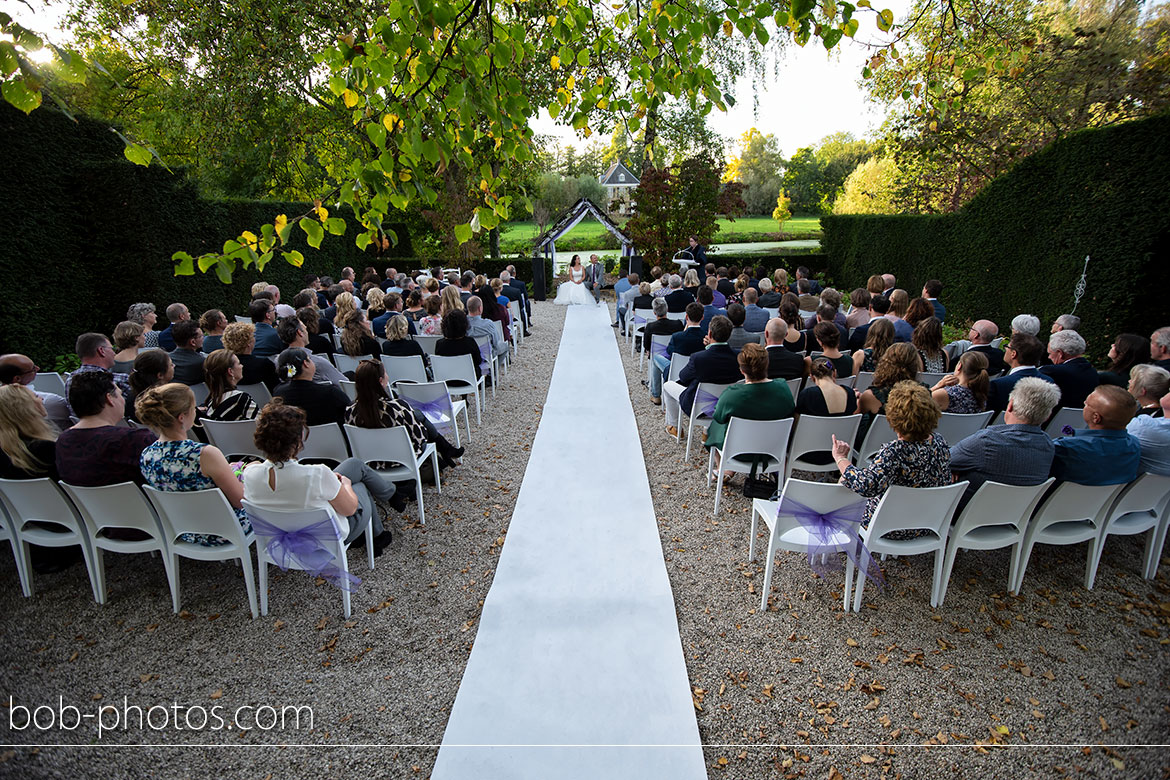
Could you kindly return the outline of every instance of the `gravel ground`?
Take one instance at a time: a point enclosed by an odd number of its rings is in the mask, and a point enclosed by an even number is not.
[[[285,730],[157,731],[136,728],[107,731],[99,739],[91,718],[82,728],[36,733],[12,730],[8,719],[0,723],[4,742],[49,745],[182,744],[220,746],[209,750],[164,748],[91,751],[48,747],[0,751],[0,776],[56,778],[219,775],[257,777],[421,776],[429,774],[473,641],[480,610],[492,578],[551,377],[564,316],[564,308],[536,302],[532,335],[489,406],[481,427],[472,422],[472,440],[460,467],[444,472],[442,496],[425,490],[427,525],[414,525],[414,504],[393,524],[395,539],[369,572],[363,550],[350,551],[350,568],[364,580],[353,596],[353,617],[344,620],[338,591],[299,572],[272,577],[269,616],[251,620],[239,566],[182,560],[183,612],[173,616],[162,562],[142,556],[106,555],[109,603],[94,604],[83,567],[36,577],[37,596],[21,598],[14,565],[0,555],[0,589],[10,595],[0,641],[6,649],[0,671],[4,690],[19,705],[65,703],[93,713],[103,704],[141,706],[220,707],[227,718],[240,706],[312,706],[313,727],[296,729],[290,712]],[[280,744],[325,746],[355,744],[386,746],[360,749],[283,748]],[[227,747],[275,746],[259,750],[223,749]],[[192,723],[199,726],[200,710],[194,709]]]
[[[749,504],[732,484],[715,519],[699,454],[686,464],[639,381],[644,375],[626,352],[624,358],[639,423],[711,778],[834,777],[1018,776],[1034,771],[1058,775],[1164,777],[1170,774],[1170,755],[1162,748],[1124,747],[1164,741],[1170,731],[1167,567],[1153,583],[1140,579],[1141,542],[1127,538],[1108,543],[1094,592],[1083,590],[1084,547],[1039,549],[1019,598],[1004,595],[1007,552],[967,552],[959,557],[943,609],[929,609],[930,566],[924,558],[887,562],[887,588],[870,593],[862,614],[844,616],[840,606],[842,574],[816,580],[802,556],[782,553],[775,571],[770,610],[757,615],[764,560],[747,561]],[[0,585],[12,596],[3,629],[3,684],[17,704],[71,704],[94,713],[100,705],[214,707],[310,705],[314,727],[242,731],[112,730],[98,738],[95,726],[33,734],[3,725],[9,742],[49,745],[207,744],[205,748],[127,748],[100,752],[52,747],[0,750],[0,777],[240,776],[253,777],[428,776],[465,665],[551,375],[565,310],[537,303],[535,331],[474,437],[462,466],[444,475],[444,495],[427,494],[428,526],[401,517],[393,543],[370,573],[355,550],[350,565],[366,581],[354,595],[353,619],[344,621],[337,592],[298,573],[274,577],[269,617],[249,619],[239,570],[225,564],[183,561],[183,614],[172,616],[162,565],[141,556],[106,556],[111,601],[102,608],[93,603],[83,569],[37,577],[38,596],[22,599],[12,563],[0,563]]]
[[[641,381],[646,372],[626,350],[623,358],[639,425],[708,766],[711,778],[934,776],[943,773],[972,778],[1021,776],[1027,773],[1153,778],[1170,776],[1170,750],[1154,747],[1107,747],[1166,743],[1170,728],[1167,688],[1170,683],[1170,561],[1164,561],[1156,581],[1140,578],[1144,537],[1110,539],[1092,592],[1083,588],[1086,545],[1037,548],[1018,598],[1005,593],[1008,551],[964,551],[957,559],[943,608],[929,608],[932,556],[892,559],[883,565],[888,585],[881,593],[868,588],[862,613],[845,615],[842,608],[843,571],[820,580],[811,573],[806,556],[781,552],[774,572],[768,612],[758,613],[765,560],[748,561],[751,502],[742,496],[742,476],[725,488],[719,518],[712,515],[714,494],[705,481],[706,450],[684,462],[684,447],[665,432],[661,407],[652,405]],[[768,544],[763,527],[756,546]]]

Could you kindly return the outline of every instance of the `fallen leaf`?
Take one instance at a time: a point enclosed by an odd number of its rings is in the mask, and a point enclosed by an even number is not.
[[[846,644],[850,647],[858,647],[859,643],[855,640],[851,638],[846,638]]]
[[[877,760],[876,758],[867,754],[860,755],[860,761],[865,764],[871,764],[876,762]]]
[[[1132,687],[1131,683],[1122,678],[1123,677],[1118,676],[1115,681],[1119,688],[1128,688]]]
[[[218,689],[209,696],[210,699],[215,700],[222,698],[223,694],[222,689]]]
[[[862,707],[867,710],[873,710],[880,706],[880,698],[875,697]]]
[[[1110,728],[1107,722],[1103,716],[1099,716],[1099,722],[1102,732],[1109,731]]]
[[[286,625],[284,621],[277,619],[273,625],[274,631],[279,631]]]

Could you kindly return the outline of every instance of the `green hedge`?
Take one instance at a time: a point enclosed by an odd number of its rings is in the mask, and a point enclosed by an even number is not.
[[[5,152],[5,175],[0,180],[0,197],[8,206],[8,224],[0,249],[0,276],[8,283],[8,303],[0,312],[0,352],[25,352],[44,367],[52,367],[55,356],[72,353],[77,334],[87,331],[110,333],[133,302],[154,302],[163,321],[163,310],[172,302],[183,301],[195,315],[213,307],[231,314],[245,311],[252,283],[262,279],[279,286],[287,300],[300,289],[306,272],[336,277],[342,267],[374,267],[380,272],[391,264],[403,271],[426,263],[413,259],[410,237],[402,225],[394,226],[400,242],[381,255],[356,248],[351,211],[339,210],[352,226],[346,236],[326,235],[319,251],[306,246],[304,232],[294,227],[290,248],[299,249],[305,256],[304,268],[296,268],[277,258],[262,273],[251,270],[237,272],[233,285],[223,286],[213,274],[175,278],[170,257],[177,249],[196,254],[211,250],[248,228],[254,231],[280,213],[296,216],[308,210],[309,204],[273,201],[218,201],[202,199],[180,169],[172,173],[155,164],[146,169],[124,160],[121,141],[103,124],[80,117],[78,123],[51,109],[41,108],[27,116],[0,101],[0,141]],[[479,272],[496,275],[508,261],[481,261],[475,265]],[[531,280],[531,264],[526,260],[516,263],[519,278]]]
[[[991,183],[957,214],[924,216],[825,216],[822,246],[829,259],[829,275],[859,286],[872,273],[894,273],[900,287],[916,296],[927,279],[937,278],[945,284],[941,299],[948,308],[948,322],[989,318],[1006,333],[1015,314],[1033,313],[1047,326],[1057,316],[1071,311],[1086,255],[1090,256],[1085,294],[1075,312],[1085,321],[1082,330],[1094,357],[1102,357],[1117,334],[1128,331],[1145,335],[1170,322],[1170,307],[1162,296],[1170,289],[1170,114],[1102,129],[1078,132],[1029,157]]]

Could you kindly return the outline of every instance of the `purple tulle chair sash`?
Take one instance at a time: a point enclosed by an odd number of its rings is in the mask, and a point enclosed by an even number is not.
[[[425,416],[439,430],[449,430],[453,421],[448,414],[450,410],[449,401],[438,397],[432,401],[426,402],[413,399],[405,398],[406,403],[415,411]]]
[[[668,345],[663,343],[652,341],[650,347],[652,356],[658,356],[667,357],[668,353]]]
[[[257,536],[271,537],[266,547],[267,553],[282,570],[287,571],[293,561],[314,576],[322,577],[338,588],[351,593],[362,580],[335,565],[334,553],[325,545],[324,541],[335,541],[339,538],[338,531],[330,517],[326,517],[320,521],[298,529],[290,530],[275,526],[250,513],[248,515]]]
[[[866,501],[859,501],[826,513],[822,513],[788,496],[783,496],[778,507],[778,515],[792,515],[809,534],[807,548],[810,565],[814,572],[822,576],[840,567],[840,563],[835,554],[826,559],[832,562],[827,565],[818,561],[819,556],[836,552],[835,536],[842,534],[848,537],[852,543],[846,546],[844,551],[857,568],[866,572],[868,577],[881,587],[884,581],[880,570],[866,546],[860,541],[859,532],[866,505]]]
[[[697,391],[692,409],[698,409],[701,414],[708,417],[712,416],[715,410],[719,397],[700,388]]]

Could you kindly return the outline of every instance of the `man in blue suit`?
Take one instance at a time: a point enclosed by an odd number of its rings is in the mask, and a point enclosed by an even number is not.
[[[700,325],[701,331],[705,334],[713,317],[721,315],[726,316],[726,310],[718,307],[713,303],[714,299],[714,291],[709,287],[705,286],[699,288],[698,295],[698,302],[703,308],[703,315]]]
[[[934,309],[936,317],[941,323],[945,321],[946,311],[946,307],[937,299],[943,288],[941,281],[937,280],[930,280],[925,283],[922,293],[922,297],[927,299],[932,305]]]
[[[770,318],[768,312],[757,305],[758,295],[756,290],[749,288],[744,294],[745,321],[743,327],[745,331],[752,333],[760,333],[764,331]]]
[[[1098,373],[1083,356],[1086,348],[1085,340],[1074,330],[1064,330],[1051,334],[1048,345],[1048,355],[1053,364],[1039,368],[1040,373],[1049,377],[1062,389],[1062,406],[1074,408],[1084,407],[1086,399],[1099,384]]]
[[[732,323],[726,316],[718,315],[711,320],[705,342],[705,349],[693,354],[687,366],[683,368],[678,381],[666,383],[663,388],[664,405],[669,434],[678,435],[672,423],[678,419],[680,407],[686,414],[691,415],[699,383],[732,384],[741,378],[737,357],[727,343],[732,331]]]
[[[652,403],[661,404],[661,389],[663,376],[668,374],[671,360],[674,354],[689,356],[703,348],[705,332],[700,326],[703,316],[703,308],[698,302],[691,302],[686,309],[686,321],[684,329],[672,335],[668,343],[666,356],[658,355],[652,357],[649,383]]]
[[[249,315],[255,327],[255,345],[252,352],[253,357],[268,358],[277,355],[284,350],[286,346],[277,333],[273,325],[275,318],[275,308],[270,301],[262,298],[251,301],[249,308]]]
[[[1009,369],[1008,375],[991,381],[988,389],[987,409],[997,412],[1005,411],[1012,391],[1017,383],[1024,378],[1037,377],[1045,381],[1055,384],[1051,378],[1041,373],[1037,367],[1040,359],[1044,352],[1044,345],[1034,336],[1023,333],[1015,333],[1005,352],[1005,359]]]
[[[1091,392],[1084,401],[1083,417],[1089,428],[1075,430],[1073,434],[1055,440],[1055,455],[1050,474],[1060,481],[1069,481],[1084,485],[1116,485],[1133,481],[1137,477],[1141,454],[1140,442],[1125,429],[1137,410],[1136,400],[1124,389],[1113,385],[1102,385]]]

